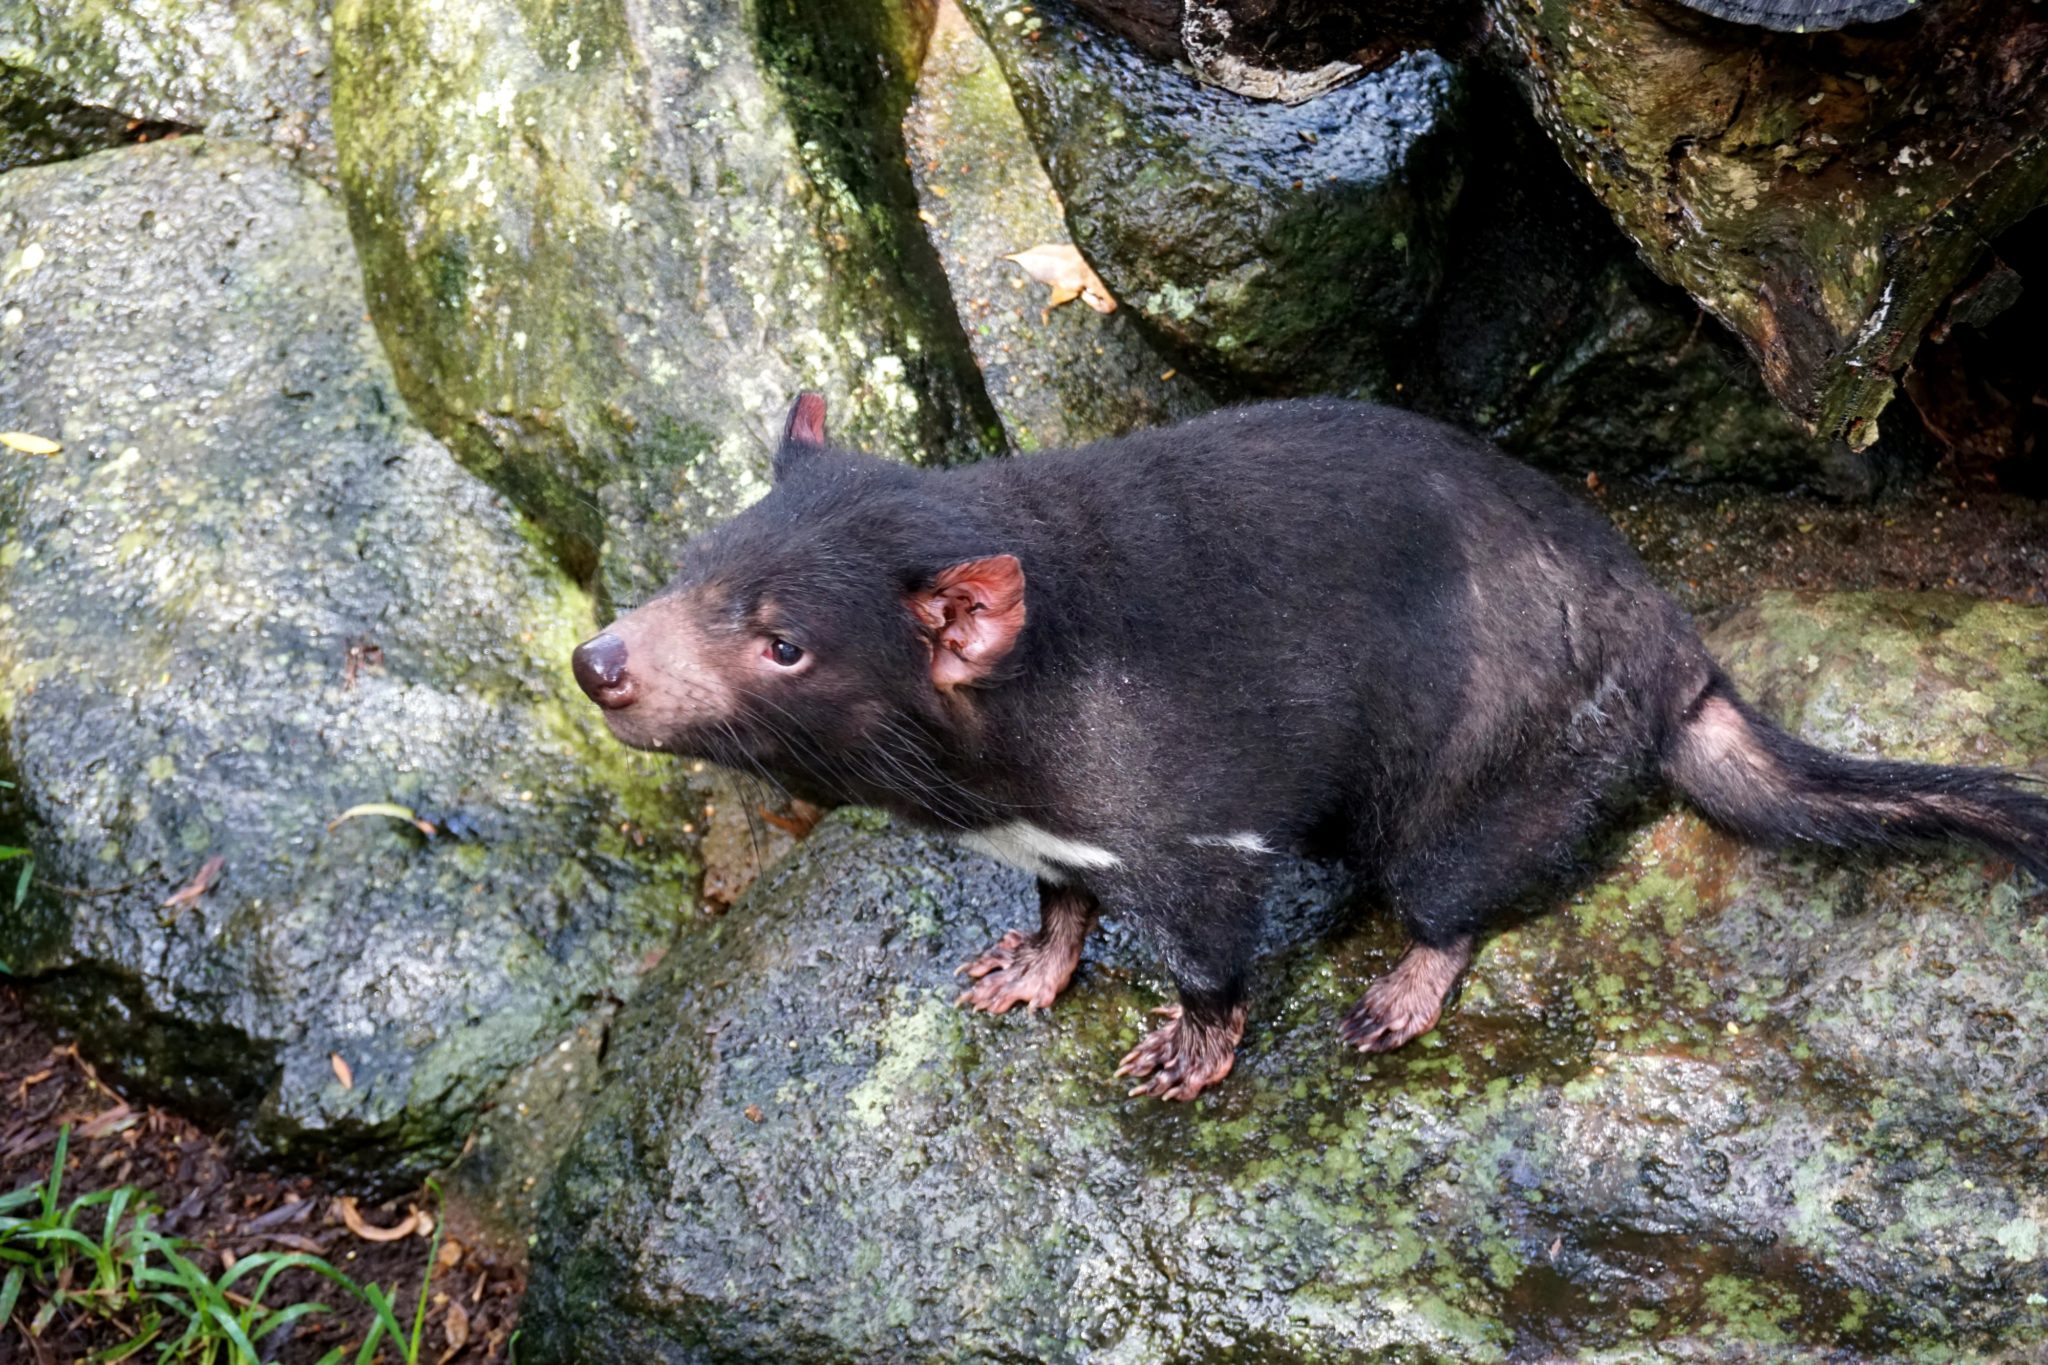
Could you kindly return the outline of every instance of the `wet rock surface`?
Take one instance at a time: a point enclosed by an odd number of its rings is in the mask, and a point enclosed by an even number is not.
[[[1645,266],[1599,205],[1575,184],[1517,92],[1493,72],[1418,52],[1300,108],[1250,101],[1201,85],[1182,67],[1118,35],[1079,7],[971,3],[967,6],[1000,59],[1025,128],[1007,132],[1007,98],[967,45],[941,41],[928,65],[912,138],[936,153],[921,177],[929,217],[994,398],[1017,439],[1048,406],[1079,436],[1110,428],[1094,412],[1128,408],[1133,367],[1110,327],[1074,317],[1029,321],[990,284],[991,235],[1023,245],[1024,228],[1064,211],[1068,229],[1136,322],[1172,358],[1177,390],[1197,378],[1216,402],[1285,393],[1351,393],[1417,407],[1479,431],[1533,462],[1560,469],[1646,472],[1681,479],[1868,486],[1864,460],[1811,438],[1769,393],[1728,331]],[[1027,134],[1057,186],[1052,204],[1029,191],[1036,169],[1009,171]],[[1071,341],[1109,332],[1090,353]]]
[[[328,0],[152,0],[114,5],[98,0],[0,0],[0,169],[77,155],[163,132],[190,131],[267,141],[313,173],[331,179],[334,157],[328,109]]]
[[[1103,314],[1079,299],[1050,307],[1051,291],[1005,257],[1069,238],[1061,201],[1044,171],[993,53],[950,0],[942,4],[904,129],[923,218],[938,251],[986,388],[1012,446],[1022,451],[1064,447],[1194,415],[1213,403],[1202,387],[1144,335],[1130,308]]]
[[[1368,1061],[1337,1046],[1333,1020],[1399,946],[1329,875],[1307,868],[1281,880],[1248,1040],[1230,1081],[1188,1108],[1127,1100],[1109,1072],[1167,990],[1142,951],[1111,928],[1049,1016],[987,1019],[955,1010],[953,967],[1031,913],[1025,878],[853,812],[836,815],[713,930],[684,942],[614,1033],[609,1086],[546,1204],[525,1338],[538,1360],[1338,1360],[1377,1350],[1441,1360],[1658,1349],[1686,1357],[1824,1358],[1998,1349],[2048,1332],[2048,1190],[2041,1158],[2048,1099],[2048,921],[2007,870],[1963,854],[1882,865],[1747,851],[1686,814],[1649,811],[1607,843],[1586,886],[1491,940],[1441,1028],[1403,1052]],[[1940,595],[1770,595],[1716,627],[1710,641],[1751,695],[1807,737],[1857,752],[2048,768],[2048,614]]]
[[[1416,53],[1300,107],[1248,100],[1199,83],[1186,71],[1151,58],[1117,34],[1097,29],[1068,4],[965,0],[963,7],[994,51],[1065,211],[1074,241],[1120,300],[1197,375],[1244,393],[1309,392],[1391,395],[1393,366],[1443,273],[1444,220],[1457,191],[1445,125],[1456,94],[1452,68],[1433,53]]]
[[[1403,369],[1399,401],[1476,430],[1530,462],[1569,472],[1638,472],[1686,482],[1744,481],[1782,485],[1852,475],[1866,461],[1808,437],[1770,395],[1726,329],[1648,269],[1590,196],[1574,185],[1512,91],[1488,75],[1466,71],[1465,127],[1485,132],[1465,147],[1466,173],[1450,226],[1453,270],[1446,274]]]
[[[61,453],[0,461],[0,703],[5,744],[0,841],[32,847],[37,867],[25,905],[0,897],[0,957],[103,1066],[200,1114],[240,1121],[245,1141],[270,1154],[388,1181],[447,1161],[498,1081],[571,1030],[596,1001],[628,996],[694,896],[691,844],[664,817],[682,804],[683,768],[634,758],[610,740],[564,663],[593,613],[519,520],[408,418],[367,321],[342,212],[327,193],[263,147],[193,137],[9,173],[0,183],[0,405],[8,425],[62,442]],[[361,803],[392,803],[434,823],[432,837],[388,811],[331,823]]]
[[[1002,446],[934,256],[920,229],[899,130],[929,18],[913,6],[864,6],[843,12],[782,1],[760,5],[631,0],[542,11],[517,3],[454,4],[433,0],[343,0],[336,9],[336,117],[343,176],[374,315],[407,395],[427,426],[546,530],[558,557],[579,577],[598,577],[608,598],[631,604],[667,578],[680,539],[759,495],[790,394],[808,386],[832,396],[834,432],[895,456],[962,459]]]

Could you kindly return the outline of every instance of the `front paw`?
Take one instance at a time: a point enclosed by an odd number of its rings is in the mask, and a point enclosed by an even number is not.
[[[1420,998],[1396,982],[1381,980],[1373,984],[1355,1006],[1339,1023],[1339,1032],[1343,1039],[1363,1052],[1374,1053],[1391,1051],[1434,1028],[1441,1014],[1437,1001]]]
[[[955,975],[965,974],[974,982],[956,998],[956,1004],[982,1013],[1001,1014],[1022,1003],[1030,1013],[1050,1007],[1072,977],[1079,960],[1078,950],[1068,954],[1048,945],[1037,937],[1012,930],[982,955],[956,969]]]

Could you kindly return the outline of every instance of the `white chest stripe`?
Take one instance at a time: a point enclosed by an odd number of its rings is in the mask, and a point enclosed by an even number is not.
[[[1016,821],[959,836],[964,845],[1048,881],[1060,882],[1063,869],[1100,870],[1119,866],[1122,860],[1109,850],[1057,835],[1024,821]]]
[[[1250,831],[1239,831],[1226,835],[1191,835],[1186,839],[1189,844],[1199,847],[1226,848],[1253,855],[1271,855],[1276,851],[1261,834]]]

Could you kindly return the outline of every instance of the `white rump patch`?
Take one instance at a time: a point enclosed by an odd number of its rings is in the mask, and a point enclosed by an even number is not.
[[[1064,869],[1097,870],[1120,866],[1121,859],[1107,849],[1059,836],[1025,821],[1017,821],[958,836],[961,844],[1054,884],[1064,881]]]
[[[1225,835],[1191,835],[1186,839],[1189,844],[1200,847],[1226,848],[1252,855],[1272,855],[1276,851],[1261,834],[1249,831],[1240,831]]]

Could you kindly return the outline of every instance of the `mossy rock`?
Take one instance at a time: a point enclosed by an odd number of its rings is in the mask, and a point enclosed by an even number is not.
[[[343,179],[375,317],[405,391],[427,426],[543,528],[562,563],[616,601],[631,602],[666,580],[681,539],[758,496],[791,394],[812,387],[832,399],[835,432],[892,455],[933,460],[974,457],[1003,443],[920,225],[899,131],[929,19],[915,4],[839,7],[793,0],[608,0],[559,8],[505,0],[341,0],[336,9],[336,119]]]
[[[1450,270],[1404,371],[1403,402],[1476,430],[1530,462],[1570,472],[1635,473],[1692,482],[1736,480],[1780,486],[1829,480],[1866,461],[1809,436],[1772,397],[1733,338],[1679,289],[1656,278],[1594,200],[1564,171],[1516,93],[1490,74],[1468,72],[1469,173],[1451,220]]]
[[[326,191],[259,146],[192,137],[11,172],[0,180],[0,406],[5,426],[61,441],[61,453],[0,460],[0,723],[5,742],[0,842],[28,845],[36,860],[27,902],[0,896],[0,959],[95,1058],[149,1092],[238,1125],[253,1148],[382,1180],[407,1178],[452,1156],[496,1083],[581,1020],[593,1001],[630,996],[648,959],[674,939],[694,893],[695,853],[672,819],[685,770],[633,756],[612,742],[566,672],[568,650],[592,627],[593,603],[550,563],[526,525],[409,418],[369,325],[343,213]],[[332,822],[364,802],[413,808],[436,833],[383,813]]]
[[[316,175],[331,179],[334,157],[328,110],[328,0],[0,0],[0,169],[69,157],[171,132],[190,131],[267,141]]]
[[[1169,991],[1148,957],[1112,924],[1049,1015],[992,1019],[955,1010],[953,967],[1032,912],[1024,877],[855,812],[834,816],[718,926],[687,941],[614,1032],[610,1084],[545,1203],[521,1350],[539,1361],[1306,1361],[1628,1357],[1652,1348],[1687,1358],[1906,1358],[2039,1340],[2048,1329],[2048,924],[2005,870],[1964,854],[1884,865],[1748,851],[1686,814],[1652,812],[1609,842],[1585,886],[1491,940],[1442,1027],[1402,1052],[1368,1060],[1339,1046],[1334,1018],[1399,948],[1383,921],[1357,927],[1341,880],[1302,868],[1276,886],[1251,1030],[1232,1077],[1189,1107],[1126,1098],[1110,1070]],[[1740,680],[1812,739],[1860,752],[2048,766],[2048,613],[1949,597],[1769,597],[1711,637]]]
[[[1121,36],[1093,28],[1065,1],[963,0],[962,6],[997,56],[1038,153],[1063,203],[1072,239],[1116,295],[1189,369],[1233,394],[1338,393],[1391,398],[1394,367],[1444,274],[1444,222],[1459,189],[1459,159],[1449,131],[1458,94],[1453,68],[1432,53],[1410,53],[1384,69],[1301,106],[1259,102],[1198,83],[1188,71],[1148,58]]]

